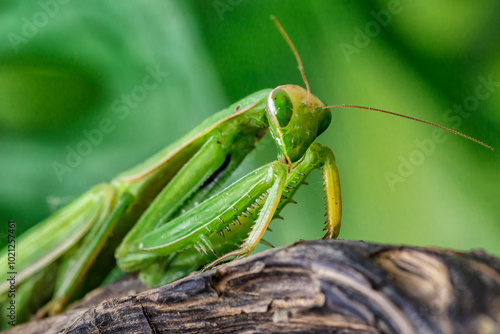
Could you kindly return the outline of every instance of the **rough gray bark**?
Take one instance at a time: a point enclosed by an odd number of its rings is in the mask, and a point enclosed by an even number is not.
[[[62,315],[14,327],[10,333],[236,333],[500,333],[500,260],[482,251],[464,253],[448,250],[400,246],[380,245],[354,241],[334,240],[319,240],[297,243],[290,246],[261,253],[239,261],[232,262],[205,273],[197,273],[169,285],[135,294],[143,288],[137,280],[130,279],[94,292],[83,301],[75,305]]]

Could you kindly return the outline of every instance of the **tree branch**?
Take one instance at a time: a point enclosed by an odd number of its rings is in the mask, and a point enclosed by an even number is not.
[[[320,333],[331,332],[356,333],[500,333],[500,260],[482,251],[463,253],[450,250],[373,244],[356,241],[334,240],[317,240],[297,243],[293,245],[260,253],[242,260],[231,262],[204,273],[196,273],[171,284],[137,294],[144,289],[136,279],[128,279],[96,291],[61,315],[15,327],[8,333],[47,333],[51,332],[74,333],[255,333]]]

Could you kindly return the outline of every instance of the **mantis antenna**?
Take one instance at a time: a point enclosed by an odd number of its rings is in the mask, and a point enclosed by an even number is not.
[[[380,109],[368,107],[352,105],[343,104],[339,105],[324,106],[323,109],[332,108],[338,108],[342,107],[362,109],[376,111],[408,119],[419,122],[442,129],[455,134],[463,137],[467,139],[483,146],[491,150],[494,150],[494,148],[476,139],[451,129],[426,121],[416,118]],[[271,20],[272,19],[294,54],[299,66],[300,71],[307,90],[307,97],[306,104],[309,104],[310,96],[310,87],[308,82],[306,78],[302,62],[300,57],[293,43],[284,29],[275,16],[271,16]]]
[[[302,62],[297,50],[296,49],[293,43],[284,29],[276,18],[277,17],[271,16],[271,20],[272,19],[284,38],[294,54],[299,66],[300,71],[307,90],[307,97],[306,104],[309,104],[310,96],[310,87],[308,82],[306,78]]]
[[[454,130],[426,121],[416,118],[384,110],[375,108],[361,106],[341,104],[342,105],[336,105],[326,106],[322,109],[333,108],[341,108],[339,107],[353,108],[369,110],[376,111],[396,116],[408,119],[419,122],[439,128],[450,132],[463,137],[467,139],[483,146],[493,151],[494,148],[476,139]]]

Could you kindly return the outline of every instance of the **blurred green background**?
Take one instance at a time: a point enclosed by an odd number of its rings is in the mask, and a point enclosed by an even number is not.
[[[436,1],[255,1],[233,0],[197,1],[90,1],[45,0],[0,3],[0,219],[5,231],[0,231],[2,244],[6,243],[7,219],[17,220],[18,233],[41,220],[97,183],[106,181],[157,152],[210,115],[253,92],[283,84],[303,84],[292,53],[268,16],[272,14],[279,19],[300,52],[313,93],[328,104],[355,104],[387,109],[435,122],[470,135],[500,149],[500,2],[493,0],[477,2],[450,0]],[[389,243],[447,247],[463,250],[481,248],[500,256],[500,155],[457,136],[447,135],[445,142],[432,141],[433,127],[368,111],[335,109],[331,126],[318,140],[334,149],[341,177],[344,216],[340,238]],[[322,236],[324,206],[320,173],[314,173],[297,196],[298,205],[290,205],[282,212],[286,220],[273,222],[265,238],[277,246]],[[275,158],[274,145],[268,136],[236,173],[238,177]],[[158,81],[144,85],[145,76],[156,71]],[[94,133],[101,130],[89,147],[89,133]],[[102,132],[102,120],[108,121],[107,132]],[[83,153],[76,159],[73,152]]]

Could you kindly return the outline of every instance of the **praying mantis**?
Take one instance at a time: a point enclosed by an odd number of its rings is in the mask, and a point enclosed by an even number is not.
[[[306,88],[294,85],[285,85],[256,92],[208,118],[183,137],[141,164],[119,175],[109,183],[97,185],[65,207],[24,234],[17,242],[15,290],[18,322],[25,319],[41,307],[40,314],[61,312],[71,301],[100,284],[115,264],[125,272],[139,272],[140,279],[148,286],[159,286],[173,281],[201,268],[209,269],[226,260],[242,258],[250,254],[260,242],[270,223],[293,198],[294,194],[314,168],[322,170],[326,203],[325,238],[336,238],[340,231],[342,211],[339,176],[333,151],[314,140],[329,127],[331,120],[331,109],[337,107],[352,107],[375,110],[431,124],[427,122],[378,109],[346,105],[328,106],[311,93],[298,53],[281,25],[274,20],[296,57]],[[269,130],[278,150],[277,160],[255,170],[221,190],[226,180]],[[0,283],[0,303],[8,303],[11,284],[5,280]],[[0,267],[7,268],[10,249],[3,249],[0,259]]]

